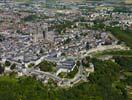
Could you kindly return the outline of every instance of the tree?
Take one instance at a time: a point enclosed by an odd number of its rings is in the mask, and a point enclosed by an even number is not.
[[[76,64],[78,67],[79,67],[81,63],[79,62],[81,61],[77,61]]]
[[[82,65],[86,67],[88,67],[90,62],[90,57],[88,56],[82,59]]]
[[[10,61],[5,61],[5,66],[7,66],[7,67],[11,65]]]
[[[16,68],[16,64],[14,63],[13,63],[10,68],[12,70]]]
[[[88,41],[86,44],[86,50],[89,50],[90,49],[90,45]]]
[[[50,72],[54,71],[55,67],[56,67],[56,63],[51,62],[49,61],[44,61],[46,60],[43,61],[36,66],[37,67],[41,68],[39,69],[46,72]]]
[[[4,71],[4,69],[0,63],[0,73],[1,75]]]

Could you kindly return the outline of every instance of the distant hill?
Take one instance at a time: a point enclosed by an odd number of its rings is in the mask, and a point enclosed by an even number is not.
[[[60,2],[81,2],[85,0],[45,0],[48,2],[53,2],[51,1],[55,2],[53,1]]]
[[[126,0],[85,0],[88,1],[107,1],[105,2],[109,1],[108,2],[112,1],[113,2],[121,2]]]
[[[132,0],[126,0],[125,3],[128,4],[132,4]]]
[[[58,1],[63,2],[82,2],[84,0],[39,0],[40,1],[53,2],[60,2]],[[38,1],[38,0],[14,0],[12,1],[21,2],[25,2]]]
[[[38,0],[40,1],[53,2],[60,2],[58,1],[63,2],[77,2],[90,1],[105,1],[108,2],[106,1],[111,2],[125,2],[127,4],[132,4],[132,0]],[[22,2],[26,2],[39,1],[37,0],[14,0],[13,1]]]

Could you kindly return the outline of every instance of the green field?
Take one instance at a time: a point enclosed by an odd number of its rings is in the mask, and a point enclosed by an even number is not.
[[[93,57],[99,57],[107,55],[106,56],[108,55],[113,56],[123,56],[132,57],[132,50],[106,50],[108,51],[98,52],[93,54]]]
[[[113,34],[116,38],[120,40],[120,42],[125,42],[126,45],[132,48],[132,30],[127,29],[123,30],[122,31],[121,27],[114,27],[108,26],[110,27],[107,26],[106,28],[104,24],[102,24],[102,22],[97,20],[97,21],[94,22],[95,25],[92,27],[91,28],[91,29],[100,30],[101,29],[105,29],[107,31],[111,32],[111,34]]]
[[[122,30],[118,27],[115,27],[111,28],[113,27],[108,27],[106,30],[111,32],[115,37],[122,41],[126,43],[126,45],[127,45],[132,48],[132,31],[128,30]]]

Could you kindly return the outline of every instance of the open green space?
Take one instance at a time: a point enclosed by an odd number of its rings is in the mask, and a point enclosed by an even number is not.
[[[114,57],[115,61],[116,62],[120,65],[122,69],[130,71],[132,71],[132,57],[124,57],[116,56]]]
[[[33,1],[34,0],[13,0],[16,2],[22,2],[29,3]]]
[[[123,73],[127,76],[131,76],[132,78],[132,72],[125,72]]]
[[[122,42],[125,42],[127,46],[131,47],[132,49],[132,31],[128,29],[123,30],[121,27],[116,27],[106,26],[101,22],[103,21],[97,20],[95,21],[94,22],[94,26],[90,27],[87,28],[89,28],[98,30],[105,29],[106,31],[110,31],[111,33],[112,34],[118,39]]]
[[[106,30],[109,31],[117,38],[121,41],[125,42],[126,44],[127,45],[132,48],[132,31],[128,30],[129,29],[123,30],[119,27],[107,27]]]
[[[132,58],[132,50],[107,50],[102,52],[98,52],[92,55],[95,57],[98,57],[106,55],[117,56],[131,56]]]
[[[75,76],[78,72],[78,68],[76,67],[72,70],[74,71],[68,72],[70,73],[62,72],[59,74],[59,77],[64,78],[66,78],[70,79],[75,77]]]
[[[41,71],[48,72],[54,72],[56,69],[56,63],[55,63],[48,61],[44,61],[46,60],[43,61],[36,66],[37,67],[39,67]]]
[[[44,19],[48,18],[48,16],[44,15],[40,15],[32,14],[30,15],[29,15],[21,19],[21,22],[24,22],[22,21],[27,22],[32,22]]]

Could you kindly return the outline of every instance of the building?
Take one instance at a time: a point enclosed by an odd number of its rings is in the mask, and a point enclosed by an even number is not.
[[[71,59],[67,59],[64,61],[62,61],[58,64],[57,69],[58,69],[56,73],[56,75],[59,75],[59,73],[64,72],[68,73],[69,72],[73,71],[73,70],[76,65],[75,61]]]
[[[45,39],[50,42],[54,42],[55,40],[55,38],[56,36],[54,31],[49,31],[45,33]]]

